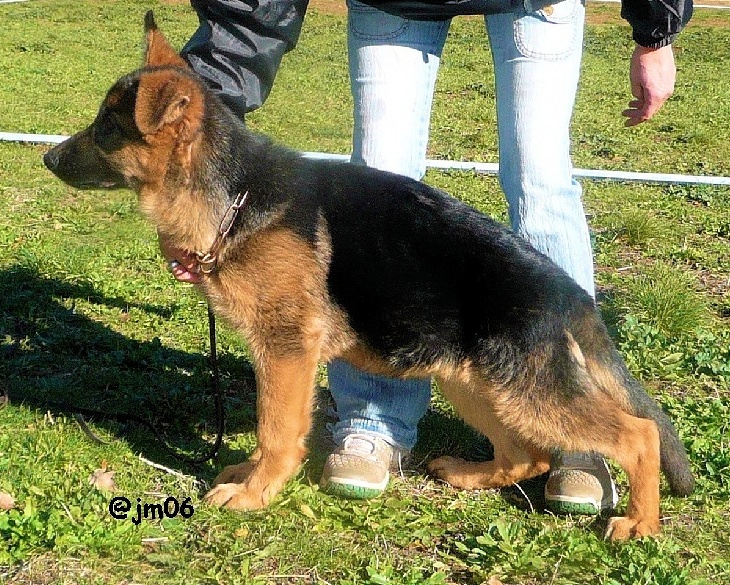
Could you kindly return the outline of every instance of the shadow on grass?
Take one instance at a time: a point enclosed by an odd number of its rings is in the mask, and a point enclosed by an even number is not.
[[[147,341],[135,341],[73,310],[74,300],[83,300],[125,311],[132,307],[163,317],[172,317],[172,308],[152,304],[136,305],[123,298],[110,298],[102,295],[90,285],[45,278],[26,266],[13,266],[0,271],[0,378],[12,404],[23,404],[38,411],[70,415],[74,408],[96,410],[111,414],[132,414],[151,421],[176,451],[189,456],[198,456],[211,446],[201,437],[215,434],[215,411],[207,356],[165,347],[157,338]],[[492,459],[492,448],[488,441],[456,418],[432,409],[419,424],[419,441],[413,452],[412,467],[424,473],[426,462],[434,457],[447,454],[475,460]],[[252,366],[244,360],[225,354],[218,357],[226,412],[226,434],[254,432],[256,423],[256,390]],[[149,429],[135,423],[121,423],[110,418],[95,418],[93,423],[112,436],[125,438],[132,450],[156,461],[210,481],[216,472],[212,467],[180,462],[164,449]],[[328,430],[328,392],[321,387],[305,472],[312,482],[318,481],[325,459],[333,447]],[[228,448],[224,442],[214,463],[216,469],[245,460],[249,454]]]
[[[125,311],[132,307],[163,317],[171,316],[171,308],[148,304],[136,306],[125,299],[105,297],[89,285],[44,278],[28,267],[14,266],[0,271],[0,379],[11,403],[25,405],[44,413],[71,413],[74,407],[111,413],[130,414],[149,420],[181,454],[196,456],[206,451],[210,445],[200,437],[215,434],[216,422],[207,356],[164,347],[157,338],[142,342],[128,338],[73,310],[74,301],[81,299]],[[226,432],[248,432],[255,428],[255,383],[251,364],[232,356],[219,355],[219,365],[227,415]],[[171,465],[189,472],[201,472],[199,467],[179,461],[163,449],[151,432],[140,425],[98,418],[93,423],[114,436],[123,436],[133,450],[166,465]],[[232,452],[223,446],[218,460],[242,460],[246,454]]]

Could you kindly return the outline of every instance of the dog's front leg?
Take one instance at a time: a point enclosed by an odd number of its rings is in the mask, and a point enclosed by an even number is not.
[[[258,509],[266,507],[287,481],[297,470],[303,461],[306,451],[306,439],[311,427],[313,399],[318,357],[316,352],[304,352],[295,356],[278,357],[266,356],[257,366],[258,414],[257,448],[249,461],[225,468],[214,482],[215,487],[204,497],[207,502],[232,509]]]

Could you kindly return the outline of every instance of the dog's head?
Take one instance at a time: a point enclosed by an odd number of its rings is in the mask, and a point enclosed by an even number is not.
[[[93,123],[87,128],[44,154],[44,164],[63,181],[77,188],[104,188],[127,187],[141,193],[147,187],[157,191],[165,181],[184,181],[190,163],[191,151],[200,127],[205,105],[204,90],[185,62],[173,49],[156,26],[151,10],[145,17],[145,32],[146,48],[143,67],[117,81],[108,92]]]

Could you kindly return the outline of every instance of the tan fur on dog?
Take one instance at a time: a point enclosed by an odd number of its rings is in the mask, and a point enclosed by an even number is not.
[[[309,162],[248,132],[201,83],[169,45],[148,14],[145,68],[120,80],[109,92],[95,123],[46,154],[46,163],[59,177],[76,186],[126,186],[137,190],[141,208],[170,247],[200,253],[210,250],[239,190],[251,196],[217,252],[217,268],[204,276],[200,288],[215,310],[248,340],[256,370],[258,397],[257,448],[248,461],[223,469],[205,500],[231,509],[257,509],[268,505],[305,459],[317,365],[339,357],[368,372],[395,377],[433,377],[464,420],[493,441],[494,461],[474,463],[444,456],[431,462],[429,472],[461,489],[504,487],[547,471],[554,450],[602,453],[620,464],[628,475],[631,492],[626,516],[611,520],[607,536],[615,540],[658,533],[660,465],[676,494],[689,494],[694,486],[685,450],[669,420],[629,373],[610,340],[589,296],[553,263],[493,221],[426,185],[395,175],[349,165]],[[458,240],[447,251],[443,238]]]

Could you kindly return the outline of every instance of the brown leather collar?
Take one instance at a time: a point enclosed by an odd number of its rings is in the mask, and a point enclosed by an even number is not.
[[[231,230],[239,211],[245,203],[249,193],[249,191],[242,193],[239,192],[234,201],[226,211],[220,223],[216,237],[208,252],[195,252],[202,273],[209,274],[213,272],[217,266],[217,257],[224,240]]]

